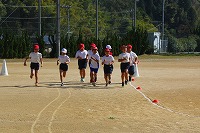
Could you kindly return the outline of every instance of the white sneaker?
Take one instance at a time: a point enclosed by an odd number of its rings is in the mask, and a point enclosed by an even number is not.
[[[85,81],[84,78],[80,78],[82,79],[79,81],[84,82]]]

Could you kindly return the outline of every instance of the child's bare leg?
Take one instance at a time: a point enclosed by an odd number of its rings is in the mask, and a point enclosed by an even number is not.
[[[109,84],[111,84],[111,75],[110,73],[108,77],[109,81]]]
[[[37,87],[38,83],[38,70],[35,70],[35,84]]]
[[[122,72],[121,75],[122,82],[122,86],[124,86],[125,76],[125,72]]]
[[[92,72],[90,72],[90,82],[92,82]]]
[[[94,82],[98,81],[97,80],[97,73],[94,73]]]
[[[104,78],[107,84],[107,74],[104,74]]]
[[[61,69],[60,72],[60,78],[61,84],[63,82],[62,75],[63,71]]]
[[[91,76],[93,76],[91,78],[93,83],[95,81],[94,74],[94,72],[91,72]]]
[[[125,76],[125,72],[122,72],[121,74],[121,78],[122,82],[124,82]]]
[[[85,78],[86,72],[85,74],[85,69],[83,69],[83,76],[82,74],[83,78]]]
[[[66,75],[66,71],[63,71],[63,76],[65,79]]]
[[[32,79],[34,75],[33,73],[33,69],[31,69],[30,79],[31,78]]]
[[[126,70],[125,73],[125,80],[128,81],[128,70]]]

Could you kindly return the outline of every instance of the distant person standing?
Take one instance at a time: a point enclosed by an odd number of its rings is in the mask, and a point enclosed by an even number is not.
[[[130,55],[131,54],[127,53],[127,46],[123,45],[121,47],[122,52],[119,56],[118,58],[118,62],[121,62],[120,66],[121,72],[122,87],[123,87],[125,83],[127,86],[128,79],[128,71],[130,64]]]
[[[66,77],[66,73],[68,70],[68,64],[70,63],[70,59],[69,56],[65,55],[67,54],[67,49],[63,48],[61,51],[61,55],[59,56],[57,61],[57,65],[59,65],[59,69],[60,75],[61,86],[65,85],[64,84],[63,81],[63,77],[64,79]],[[60,62],[60,66],[59,64]]]
[[[86,49],[85,51],[85,47],[83,43],[82,42],[79,46],[79,49],[76,53],[75,58],[79,59],[78,60],[78,68],[80,71],[81,82],[84,82],[85,80],[85,74],[86,76],[85,70],[87,66],[88,57],[88,53]]]
[[[30,59],[31,62],[30,65],[31,70],[30,77],[32,79],[35,73],[35,86],[38,86],[38,76],[39,66],[40,68],[39,61],[41,64],[41,68],[43,64],[42,58],[42,54],[40,53],[39,52],[39,45],[37,44],[35,45],[34,46],[34,52],[32,52],[28,55],[30,56],[26,58],[24,62],[24,66],[27,66],[26,61],[27,63],[27,59]]]
[[[111,55],[110,54],[110,50],[109,49],[105,49],[105,54],[102,58],[102,65],[104,65],[103,70],[104,68],[104,77],[106,82],[106,86],[108,86],[108,84],[111,84],[111,77],[113,70],[114,57]]]
[[[94,87],[95,85],[96,87],[97,75],[99,67],[100,56],[99,55],[97,51],[98,51],[98,48],[96,47],[94,47],[92,51],[93,53],[92,52],[91,56],[89,60],[91,62],[90,65],[91,80],[91,81]]]
[[[111,52],[112,48],[111,45],[106,45],[106,49],[109,49],[110,50],[109,54],[112,55],[114,54]]]
[[[130,66],[128,70],[129,76],[129,81],[131,81],[134,74],[135,69],[134,71],[134,65],[136,64],[138,60],[138,55],[137,57],[136,52],[135,54],[132,50],[132,45],[128,44],[127,47],[127,51],[130,55]]]

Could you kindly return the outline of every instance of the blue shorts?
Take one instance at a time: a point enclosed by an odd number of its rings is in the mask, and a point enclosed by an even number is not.
[[[68,65],[65,63],[61,63],[59,69],[64,71],[68,71]]]
[[[134,66],[130,66],[128,70],[128,73],[131,75],[135,74],[134,73]]]
[[[126,63],[121,63],[120,66],[121,72],[124,72],[129,69],[130,63],[128,62]]]
[[[113,69],[113,65],[108,65],[104,64],[104,74],[112,74]]]
[[[90,67],[90,72],[92,72],[97,73],[98,72],[98,68],[94,68]]]
[[[39,70],[39,63],[35,63],[31,62],[30,67],[30,68],[35,70]]]
[[[78,69],[86,69],[87,65],[87,59],[78,59]]]

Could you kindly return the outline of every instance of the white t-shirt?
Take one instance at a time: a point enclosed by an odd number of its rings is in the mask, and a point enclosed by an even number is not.
[[[104,62],[104,64],[109,65],[110,63],[114,61],[114,57],[112,55],[106,56],[105,54],[102,58],[102,62]],[[104,61],[105,61],[105,62]]]
[[[126,52],[127,53],[121,53],[118,58],[119,59],[127,59],[125,60],[120,63],[125,63],[130,62],[130,54]]]
[[[92,56],[93,52],[92,50],[88,50],[88,59],[91,59],[91,54]],[[99,56],[98,50],[97,53]]]
[[[133,66],[135,61],[135,58],[139,57],[132,51],[130,53],[130,66]]]
[[[42,58],[42,54],[38,52],[37,53],[33,52],[32,52],[29,54],[30,60],[32,63],[39,63],[41,58]]]
[[[78,50],[76,53],[75,58],[80,57],[83,59],[87,59],[86,58],[88,54],[87,50],[83,50],[83,51]]]
[[[98,63],[92,59],[93,58],[98,60],[99,62],[100,58],[100,57],[98,53],[94,54],[91,55],[91,62],[90,67],[93,68],[99,68],[99,63]]]
[[[58,58],[59,62],[62,63],[70,62],[70,60],[69,56],[65,55],[60,55]]]

